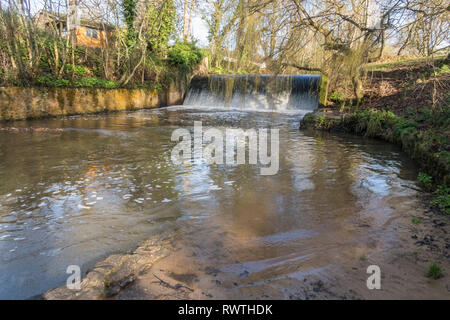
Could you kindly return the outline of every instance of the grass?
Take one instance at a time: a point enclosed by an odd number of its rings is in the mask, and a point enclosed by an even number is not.
[[[381,71],[383,72],[390,68],[397,67],[408,64],[413,63],[421,62],[433,59],[434,60],[439,60],[445,58],[445,54],[444,56],[437,56],[433,58],[427,57],[402,58],[396,61],[389,62],[383,63],[373,63],[365,65],[363,69],[367,71]]]
[[[425,173],[421,172],[419,172],[417,179],[425,188],[430,189],[432,184],[432,177],[429,175]]]
[[[417,224],[421,223],[422,221],[420,218],[414,217],[411,219],[412,223]]]
[[[443,276],[442,275],[443,270],[442,267],[435,262],[434,262],[428,267],[427,277],[435,279],[438,279]]]
[[[437,188],[434,192],[434,196],[435,194],[436,198],[432,200],[432,204],[439,207],[441,211],[447,214],[450,214],[450,188],[445,185],[441,185],[437,187]]]
[[[337,102],[340,103],[344,102],[344,97],[342,93],[337,92],[333,92],[329,95],[328,99],[333,102]]]

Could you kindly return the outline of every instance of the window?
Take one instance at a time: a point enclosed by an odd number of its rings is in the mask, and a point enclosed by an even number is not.
[[[98,30],[89,28],[86,28],[86,36],[91,39],[98,39]]]

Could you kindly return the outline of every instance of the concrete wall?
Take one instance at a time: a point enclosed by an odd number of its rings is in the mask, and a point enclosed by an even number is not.
[[[181,83],[173,83],[167,91],[163,92],[152,91],[147,89],[110,89],[64,88],[26,87],[0,87],[0,121],[9,120],[19,120],[45,117],[95,113],[111,111],[116,111],[133,110],[171,105],[182,104],[185,92],[185,86]]]

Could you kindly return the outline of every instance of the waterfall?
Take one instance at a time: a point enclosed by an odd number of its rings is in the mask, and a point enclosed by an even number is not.
[[[191,82],[190,86],[183,105],[192,106],[201,106],[242,110],[277,111],[310,110],[317,109],[321,79],[321,75],[214,75],[207,77],[194,77]]]

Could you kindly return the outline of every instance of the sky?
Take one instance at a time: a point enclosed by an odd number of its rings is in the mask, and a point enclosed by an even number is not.
[[[208,38],[208,32],[206,24],[201,18],[200,16],[194,16],[192,20],[192,31],[191,29],[193,39],[199,40],[198,41],[198,45],[202,47],[206,47],[208,45],[208,41],[207,36]]]

